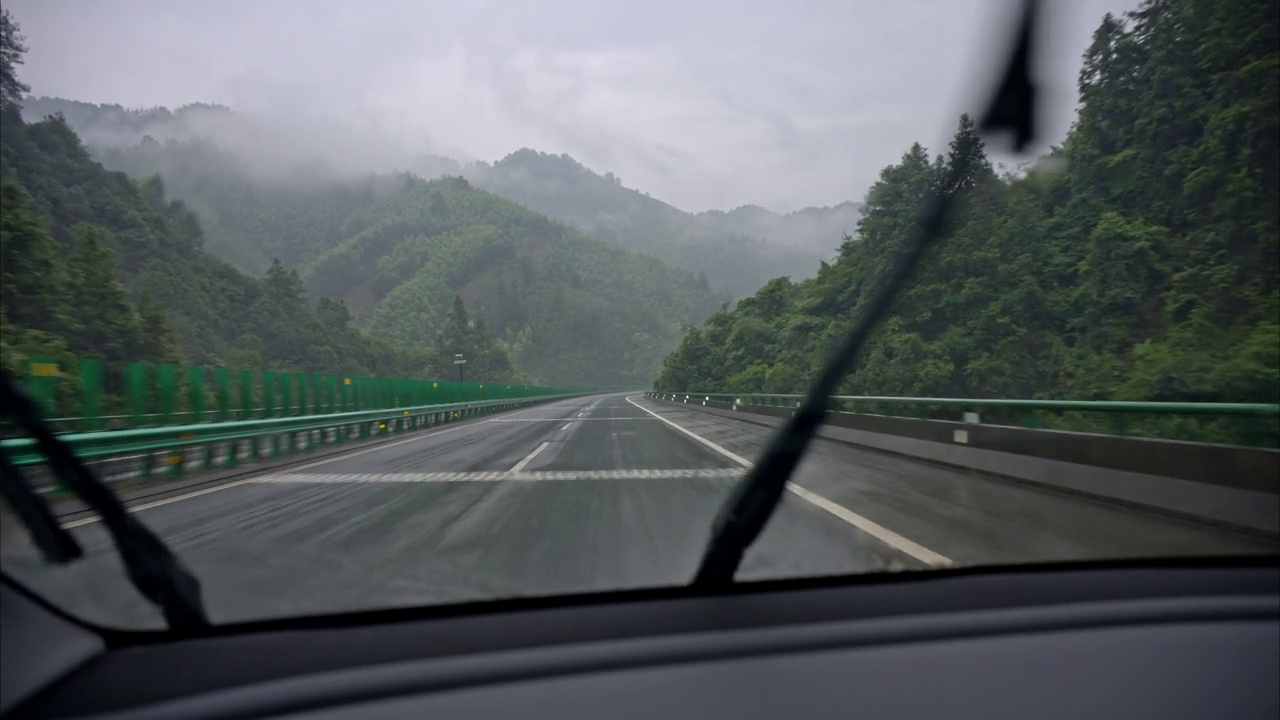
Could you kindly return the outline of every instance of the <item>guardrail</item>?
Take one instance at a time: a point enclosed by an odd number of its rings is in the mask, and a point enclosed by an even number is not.
[[[1264,447],[1280,447],[1280,404],[1035,400],[882,397],[877,396],[836,396],[831,398],[832,412],[1016,426],[1031,429],[1081,431],[1129,437],[1141,437],[1235,444]],[[718,403],[785,408],[797,408],[805,396],[792,394],[728,393],[678,393],[650,391],[647,396],[682,403]]]
[[[80,433],[66,433],[59,436],[80,458],[91,459],[137,454],[142,461],[142,476],[151,476],[157,459],[168,465],[167,475],[178,478],[190,466],[202,470],[214,467],[216,450],[226,450],[221,466],[233,467],[244,457],[255,460],[378,436],[382,437],[530,404],[586,394],[581,392],[526,398],[518,398],[278,418],[223,422],[200,423]],[[38,465],[47,462],[32,438],[21,437],[0,440],[0,446],[16,465]]]
[[[108,363],[93,359],[57,358],[31,358],[23,382],[56,430],[83,432],[157,426],[236,421],[457,403],[553,396],[585,391],[581,388],[544,387],[511,383],[470,382],[372,377],[353,375],[128,363]]]

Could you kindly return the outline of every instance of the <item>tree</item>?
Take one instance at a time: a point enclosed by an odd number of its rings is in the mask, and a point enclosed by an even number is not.
[[[140,294],[136,304],[138,320],[136,345],[131,352],[132,357],[145,362],[178,364],[182,361],[163,305],[147,291]]]
[[[932,159],[917,143],[870,188],[857,232],[843,240],[837,261],[821,266],[817,277],[795,285],[782,304],[777,280],[702,325],[686,329],[680,346],[666,360],[657,387],[673,390],[711,390],[756,387],[782,391],[813,375],[813,362],[864,313],[866,299],[883,281],[917,227],[925,196],[952,173],[953,211],[946,231],[866,346],[842,393],[876,395],[1273,402],[1280,394],[1280,243],[1280,125],[1274,109],[1280,104],[1280,0],[1146,0],[1133,12],[1103,18],[1083,59],[1078,116],[1064,143],[1024,172],[995,175],[971,120],[962,116],[946,153]],[[1180,426],[1165,421],[1159,432],[1181,433]],[[1222,430],[1223,442],[1247,436]]]
[[[100,243],[98,227],[87,225],[81,229],[79,244],[67,260],[68,281],[71,315],[68,328],[69,344],[74,351],[114,361],[133,361],[130,350],[137,346],[137,322],[134,309],[128,299],[126,290],[115,278],[115,264],[111,252]]]
[[[0,8],[0,110],[11,109],[21,104],[24,95],[30,88],[18,80],[16,72],[17,66],[23,64],[23,55],[28,49],[23,43],[25,38],[20,34],[20,27],[6,8]]]
[[[52,332],[59,331],[66,319],[67,304],[66,300],[65,273],[57,245],[32,206],[30,197],[21,187],[7,182],[0,185],[0,241],[0,305],[8,321],[18,326]]]

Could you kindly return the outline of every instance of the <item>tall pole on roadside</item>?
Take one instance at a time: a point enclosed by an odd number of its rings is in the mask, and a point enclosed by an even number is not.
[[[454,355],[454,364],[457,366],[459,374],[459,381],[460,383],[464,382],[464,367],[467,362],[462,353],[459,353]]]

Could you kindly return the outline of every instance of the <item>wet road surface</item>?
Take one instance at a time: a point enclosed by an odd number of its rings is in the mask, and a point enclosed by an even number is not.
[[[167,541],[200,578],[211,618],[220,622],[487,599],[686,584],[693,574],[717,510],[772,431],[765,427],[633,396],[611,395],[565,400],[414,434],[400,440],[142,506],[137,515]],[[780,508],[740,569],[740,579],[807,576],[976,564],[1217,553],[1275,552],[1276,544],[1095,501],[920,463],[819,440],[806,458]],[[67,567],[45,567],[26,543],[8,541],[3,551],[3,570],[89,621],[120,627],[162,627],[159,616],[128,584],[98,522],[71,523],[90,556]]]

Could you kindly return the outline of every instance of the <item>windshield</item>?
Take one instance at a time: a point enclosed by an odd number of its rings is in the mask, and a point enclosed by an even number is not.
[[[1280,549],[1280,92],[1276,2],[1257,0],[1229,8],[1188,0],[1091,0],[1042,8],[1025,58],[1010,39],[1023,6],[1005,2],[719,6],[572,2],[537,12],[511,2],[455,11],[383,3],[355,15],[321,1],[214,10],[194,4],[78,8],[13,0],[2,10],[0,119],[2,366],[25,396],[4,407],[0,569],[47,601],[95,625],[143,629],[619,590],[1031,563],[1276,554]],[[93,472],[76,476],[54,444]]]

